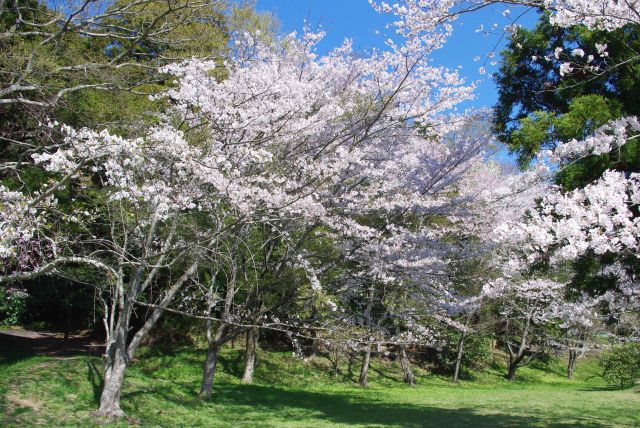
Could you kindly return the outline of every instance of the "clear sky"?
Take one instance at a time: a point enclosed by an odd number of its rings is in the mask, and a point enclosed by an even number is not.
[[[476,100],[461,106],[462,108],[492,106],[497,98],[497,91],[489,74],[498,67],[490,65],[492,61],[498,61],[500,48],[504,43],[504,38],[500,42],[501,29],[511,21],[501,14],[507,8],[511,9],[510,18],[514,19],[524,12],[517,22],[521,25],[529,27],[533,25],[537,18],[537,12],[503,5],[496,5],[461,17],[454,25],[454,33],[443,49],[436,52],[433,57],[434,65],[443,65],[453,69],[461,65],[460,73],[470,81],[482,80],[476,92]],[[366,50],[372,47],[383,47],[385,38],[385,25],[392,20],[391,16],[379,14],[372,9],[367,0],[257,0],[257,9],[273,12],[280,22],[282,32],[300,31],[306,18],[312,26],[321,25],[328,34],[318,49],[325,52],[338,45],[347,37],[352,38],[355,49]],[[494,59],[486,57],[497,43],[498,48]],[[478,71],[483,65],[488,73],[482,76]],[[492,24],[497,24],[497,30],[491,31]],[[482,24],[484,31],[477,32]],[[480,60],[474,61],[479,56]]]

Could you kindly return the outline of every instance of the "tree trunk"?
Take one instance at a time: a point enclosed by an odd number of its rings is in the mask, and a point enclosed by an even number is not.
[[[398,352],[400,359],[401,364],[404,375],[404,382],[410,385],[415,385],[415,377],[412,372],[409,359],[406,352],[406,347],[403,345],[398,345]]]
[[[567,378],[569,379],[573,379],[573,374],[577,357],[577,351],[573,349],[569,349],[569,356],[567,368]]]
[[[309,330],[309,335],[311,338],[309,358],[316,358],[318,353],[318,340],[317,340],[319,336],[317,330],[313,328]],[[318,315],[316,306],[312,302],[311,312],[310,316],[311,320],[315,320]]]
[[[132,301],[121,291],[121,299],[119,303],[114,302],[112,313],[116,310],[115,304],[119,304],[119,309],[115,326],[111,329],[107,329],[107,336],[106,351],[104,355],[104,365],[103,388],[100,399],[100,404],[99,408],[96,412],[96,416],[111,418],[115,418],[124,416],[124,412],[120,409],[120,397],[126,371],[129,362],[127,346],[129,328],[133,306]],[[139,270],[132,282],[131,295],[135,298],[138,288],[140,276]]]
[[[122,308],[118,315],[118,319],[115,329],[107,343],[107,351],[105,355],[104,384],[100,400],[100,406],[96,413],[99,416],[112,418],[125,416],[120,407],[120,396],[126,371],[129,361],[133,358],[138,347],[162,315],[165,309],[179,289],[196,270],[199,263],[195,262],[170,288],[160,304],[141,328],[132,338],[131,343],[127,346],[130,322],[134,301],[140,293],[140,279],[141,275],[139,271],[133,283],[130,294],[122,303]]]
[[[368,371],[370,363],[371,349],[371,345],[369,344],[364,352],[364,356],[360,374],[359,381],[359,385],[363,387],[368,387]]]
[[[215,337],[212,337],[213,321],[208,318],[207,323],[206,337],[207,335],[208,348],[203,370],[203,378],[199,394],[199,398],[210,400],[212,393],[212,389],[219,352],[220,347],[227,341],[235,339],[235,335],[227,338],[223,341],[227,327],[226,322],[219,322],[216,332]],[[227,286],[223,316],[223,320],[230,316],[233,300],[235,294],[235,290],[237,271],[234,265]],[[215,283],[215,274],[210,285],[209,294],[209,298],[212,299]],[[240,240],[238,239],[232,251],[233,260],[235,260],[236,253]],[[214,304],[214,300],[210,300],[207,314],[211,316]]]
[[[99,408],[96,412],[97,416],[112,418],[116,418],[124,416],[124,412],[120,409],[120,397],[128,362],[126,346],[128,321],[122,326],[117,329],[115,339],[109,344],[105,357],[104,379]]]
[[[319,336],[317,330],[315,329],[311,329],[310,331],[310,335],[312,338],[310,346],[310,349],[309,358],[316,358],[318,354],[318,340]]]
[[[220,346],[213,340],[209,345],[206,359],[204,365],[203,378],[199,394],[200,398],[206,399],[210,399],[212,394],[212,389],[219,353]]]
[[[507,374],[507,380],[515,380],[516,371],[519,365],[522,361],[525,355],[525,351],[527,344],[527,339],[529,328],[530,328],[531,318],[527,317],[525,325],[522,334],[519,346],[517,352],[513,353],[511,346],[507,343],[507,347],[509,351],[509,364]]]
[[[510,380],[514,380],[516,375],[516,371],[518,367],[518,365],[515,360],[511,361],[511,359],[509,362],[507,374],[507,379]]]
[[[462,359],[464,350],[464,345],[465,333],[463,330],[461,333],[460,341],[459,339],[457,354],[453,379],[454,384],[459,382],[459,377]]]
[[[255,364],[256,355],[256,351],[257,333],[256,328],[250,328],[246,334],[246,345],[245,349],[244,370],[242,382],[250,384],[253,382],[253,376]]]
[[[334,363],[333,361],[334,368],[334,377],[338,377],[339,371],[339,351],[340,349],[338,344],[336,343],[334,347]]]

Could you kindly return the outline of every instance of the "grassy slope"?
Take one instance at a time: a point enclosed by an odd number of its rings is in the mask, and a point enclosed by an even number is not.
[[[259,353],[255,385],[242,385],[237,380],[242,364],[242,351],[227,348],[221,360],[222,373],[217,377],[213,402],[202,402],[196,398],[201,372],[202,352],[186,351],[170,354],[148,352],[131,367],[122,399],[123,408],[131,417],[112,426],[135,424],[146,426],[337,426],[341,425],[388,426],[640,426],[640,388],[622,391],[607,388],[597,374],[597,366],[592,362],[580,362],[573,381],[564,380],[562,362],[552,362],[544,371],[534,368],[522,368],[517,382],[506,382],[498,369],[491,369],[459,385],[452,385],[446,380],[416,368],[419,384],[415,387],[407,387],[400,382],[401,372],[397,364],[375,359],[370,376],[372,386],[367,389],[358,388],[354,383],[359,368],[356,360],[350,376],[345,358],[341,365],[341,375],[334,379],[329,360],[323,357],[304,363],[284,353]],[[93,426],[96,422],[90,413],[95,409],[99,392],[100,360],[94,357],[81,356],[58,359],[47,357],[31,357],[2,350],[0,365],[0,426]]]

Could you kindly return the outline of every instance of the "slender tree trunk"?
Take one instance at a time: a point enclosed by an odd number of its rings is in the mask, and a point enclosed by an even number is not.
[[[128,324],[128,316],[125,313],[126,318],[119,323],[113,340],[109,343],[105,357],[103,389],[101,395],[99,408],[96,412],[97,416],[112,418],[116,418],[124,416],[124,412],[120,409],[120,397],[124,379],[128,363],[127,351],[126,347]]]
[[[120,396],[128,363],[134,356],[138,347],[164,312],[164,310],[178,290],[195,271],[198,265],[197,261],[169,290],[161,302],[160,306],[156,308],[140,330],[133,337],[131,343],[127,346],[129,328],[134,301],[139,293],[140,273],[135,281],[129,296],[123,296],[122,304],[118,316],[118,320],[114,330],[107,342],[107,350],[105,356],[104,383],[100,401],[100,406],[96,413],[99,416],[111,418],[121,417],[125,415],[120,406]]]
[[[463,330],[461,333],[460,341],[459,339],[457,354],[453,379],[454,384],[459,382],[459,377],[461,365],[462,357],[463,357],[464,349],[465,332]]]
[[[516,376],[516,372],[524,358],[524,348],[520,348],[516,354],[510,355],[507,372],[506,378],[509,380],[514,380]],[[521,345],[524,346],[524,340]]]
[[[524,357],[527,344],[527,339],[529,328],[530,328],[531,318],[527,317],[525,325],[522,334],[519,346],[517,352],[514,354],[511,350],[510,345],[507,345],[509,350],[509,364],[507,374],[507,380],[514,380],[519,363],[520,364]]]
[[[336,343],[334,347],[334,377],[337,377],[339,373],[339,351],[340,349],[338,344]]]
[[[210,399],[212,394],[212,388],[214,380],[219,353],[220,346],[215,342],[209,343],[206,359],[204,365],[203,378],[199,394],[200,398],[206,399]]]
[[[318,342],[317,338],[319,337],[317,330],[313,328],[309,330],[309,334],[312,339],[311,340],[309,356],[311,358],[315,358],[318,353]],[[312,302],[311,312],[310,316],[311,320],[315,320],[318,314],[316,306]]]
[[[569,356],[567,368],[567,378],[569,379],[573,379],[573,374],[577,357],[577,350],[571,349],[569,351]]]
[[[316,358],[318,353],[318,340],[319,336],[317,330],[315,329],[311,329],[310,331],[310,335],[313,339],[311,340],[309,357],[312,358]]]
[[[107,335],[106,351],[104,357],[105,361],[103,381],[103,388],[100,399],[100,405],[95,414],[100,417],[115,418],[125,416],[120,406],[120,397],[126,371],[129,361],[127,346],[130,322],[134,303],[145,286],[142,282],[143,275],[146,268],[146,263],[142,263],[136,270],[126,289],[122,277],[122,263],[119,269],[120,274],[116,279],[116,295],[114,296],[109,316],[110,322],[105,323]],[[154,215],[146,238],[145,251],[150,248],[157,229],[158,216]],[[117,311],[117,322],[113,324]],[[108,314],[105,313],[105,321]]]
[[[226,341],[233,340],[237,336],[228,337],[223,341],[228,325],[224,322],[219,323],[214,338],[212,334],[213,323],[211,319],[207,319],[207,334],[208,348],[203,370],[203,378],[199,394],[199,398],[210,400],[212,393],[212,389],[220,348]],[[237,274],[235,262],[231,269],[231,275],[227,283],[227,287],[225,301],[224,310],[222,318],[227,319],[231,312],[235,290]],[[210,284],[209,297],[212,298],[215,284],[215,274]],[[241,241],[237,239],[232,252],[234,262],[237,254],[238,243]],[[211,317],[214,302],[210,299],[207,313]]]
[[[253,377],[255,364],[256,354],[257,331],[255,327],[248,330],[247,329],[246,338],[245,356],[244,363],[244,371],[242,379],[242,382],[250,384],[253,382]]]
[[[404,382],[410,385],[415,385],[415,377],[412,372],[409,359],[406,352],[406,347],[403,345],[398,345],[398,352],[400,359],[401,364],[404,375]]]
[[[507,379],[509,380],[513,380],[515,379],[517,367],[518,367],[516,362],[514,361],[516,360],[510,360],[509,362],[507,374]]]
[[[366,349],[364,353],[364,356],[360,374],[359,381],[359,385],[363,387],[368,387],[368,371],[370,363],[371,349],[371,344],[368,344]]]
[[[359,378],[359,383],[361,387],[368,387],[368,370],[369,368],[372,344],[370,341],[367,345],[364,355]],[[374,288],[373,286],[370,286],[368,295],[368,299],[367,306],[365,310],[364,315],[366,320],[367,326],[371,327],[373,323],[372,322],[371,311],[373,306]]]
[[[120,397],[126,371],[129,361],[127,350],[127,343],[130,321],[133,308],[131,298],[137,297],[138,286],[141,273],[139,270],[132,282],[131,296],[127,296],[122,290],[119,291],[117,323],[107,331],[108,335],[104,360],[103,388],[100,399],[100,406],[96,412],[97,416],[109,418],[117,418],[125,415],[120,406]],[[115,301],[111,313],[116,311]]]
[[[203,378],[199,394],[200,398],[206,399],[210,399],[212,394],[212,388],[221,344],[222,344],[221,340],[226,329],[226,324],[220,323],[217,329],[215,337],[210,339],[208,342],[208,348],[203,370]],[[208,331],[208,339],[210,336],[210,331]]]

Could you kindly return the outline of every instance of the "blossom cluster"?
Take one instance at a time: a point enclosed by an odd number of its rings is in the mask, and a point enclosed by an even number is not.
[[[42,209],[55,207],[55,201],[51,196],[36,195],[37,199],[26,196],[21,191],[13,191],[0,184],[0,271],[8,272],[12,270],[28,269],[52,256],[55,251],[55,243],[51,241],[43,242],[39,232],[47,220],[43,214]]]
[[[567,142],[563,142],[558,145],[553,152],[547,153],[553,161],[561,162],[565,162],[589,155],[600,155],[609,153],[622,147],[632,139],[636,138],[637,133],[640,132],[640,122],[637,117],[631,116],[613,120],[597,129],[593,134],[582,140],[573,139]]]
[[[568,27],[578,25],[585,25],[591,29],[598,29],[610,31],[631,23],[637,23],[640,9],[640,3],[636,0],[622,1],[600,0],[591,1],[579,0],[544,0],[544,7],[554,12],[551,17],[551,22],[561,27]]]
[[[538,209],[530,211],[528,218],[515,224],[505,224],[497,231],[502,240],[523,243],[531,258],[539,254],[553,253],[556,260],[572,260],[590,251],[599,254],[637,251],[639,243],[640,227],[639,219],[634,215],[634,210],[638,203],[640,192],[640,178],[636,173],[626,176],[623,172],[607,171],[596,182],[570,192],[562,192],[559,188],[552,191],[542,200]]]

